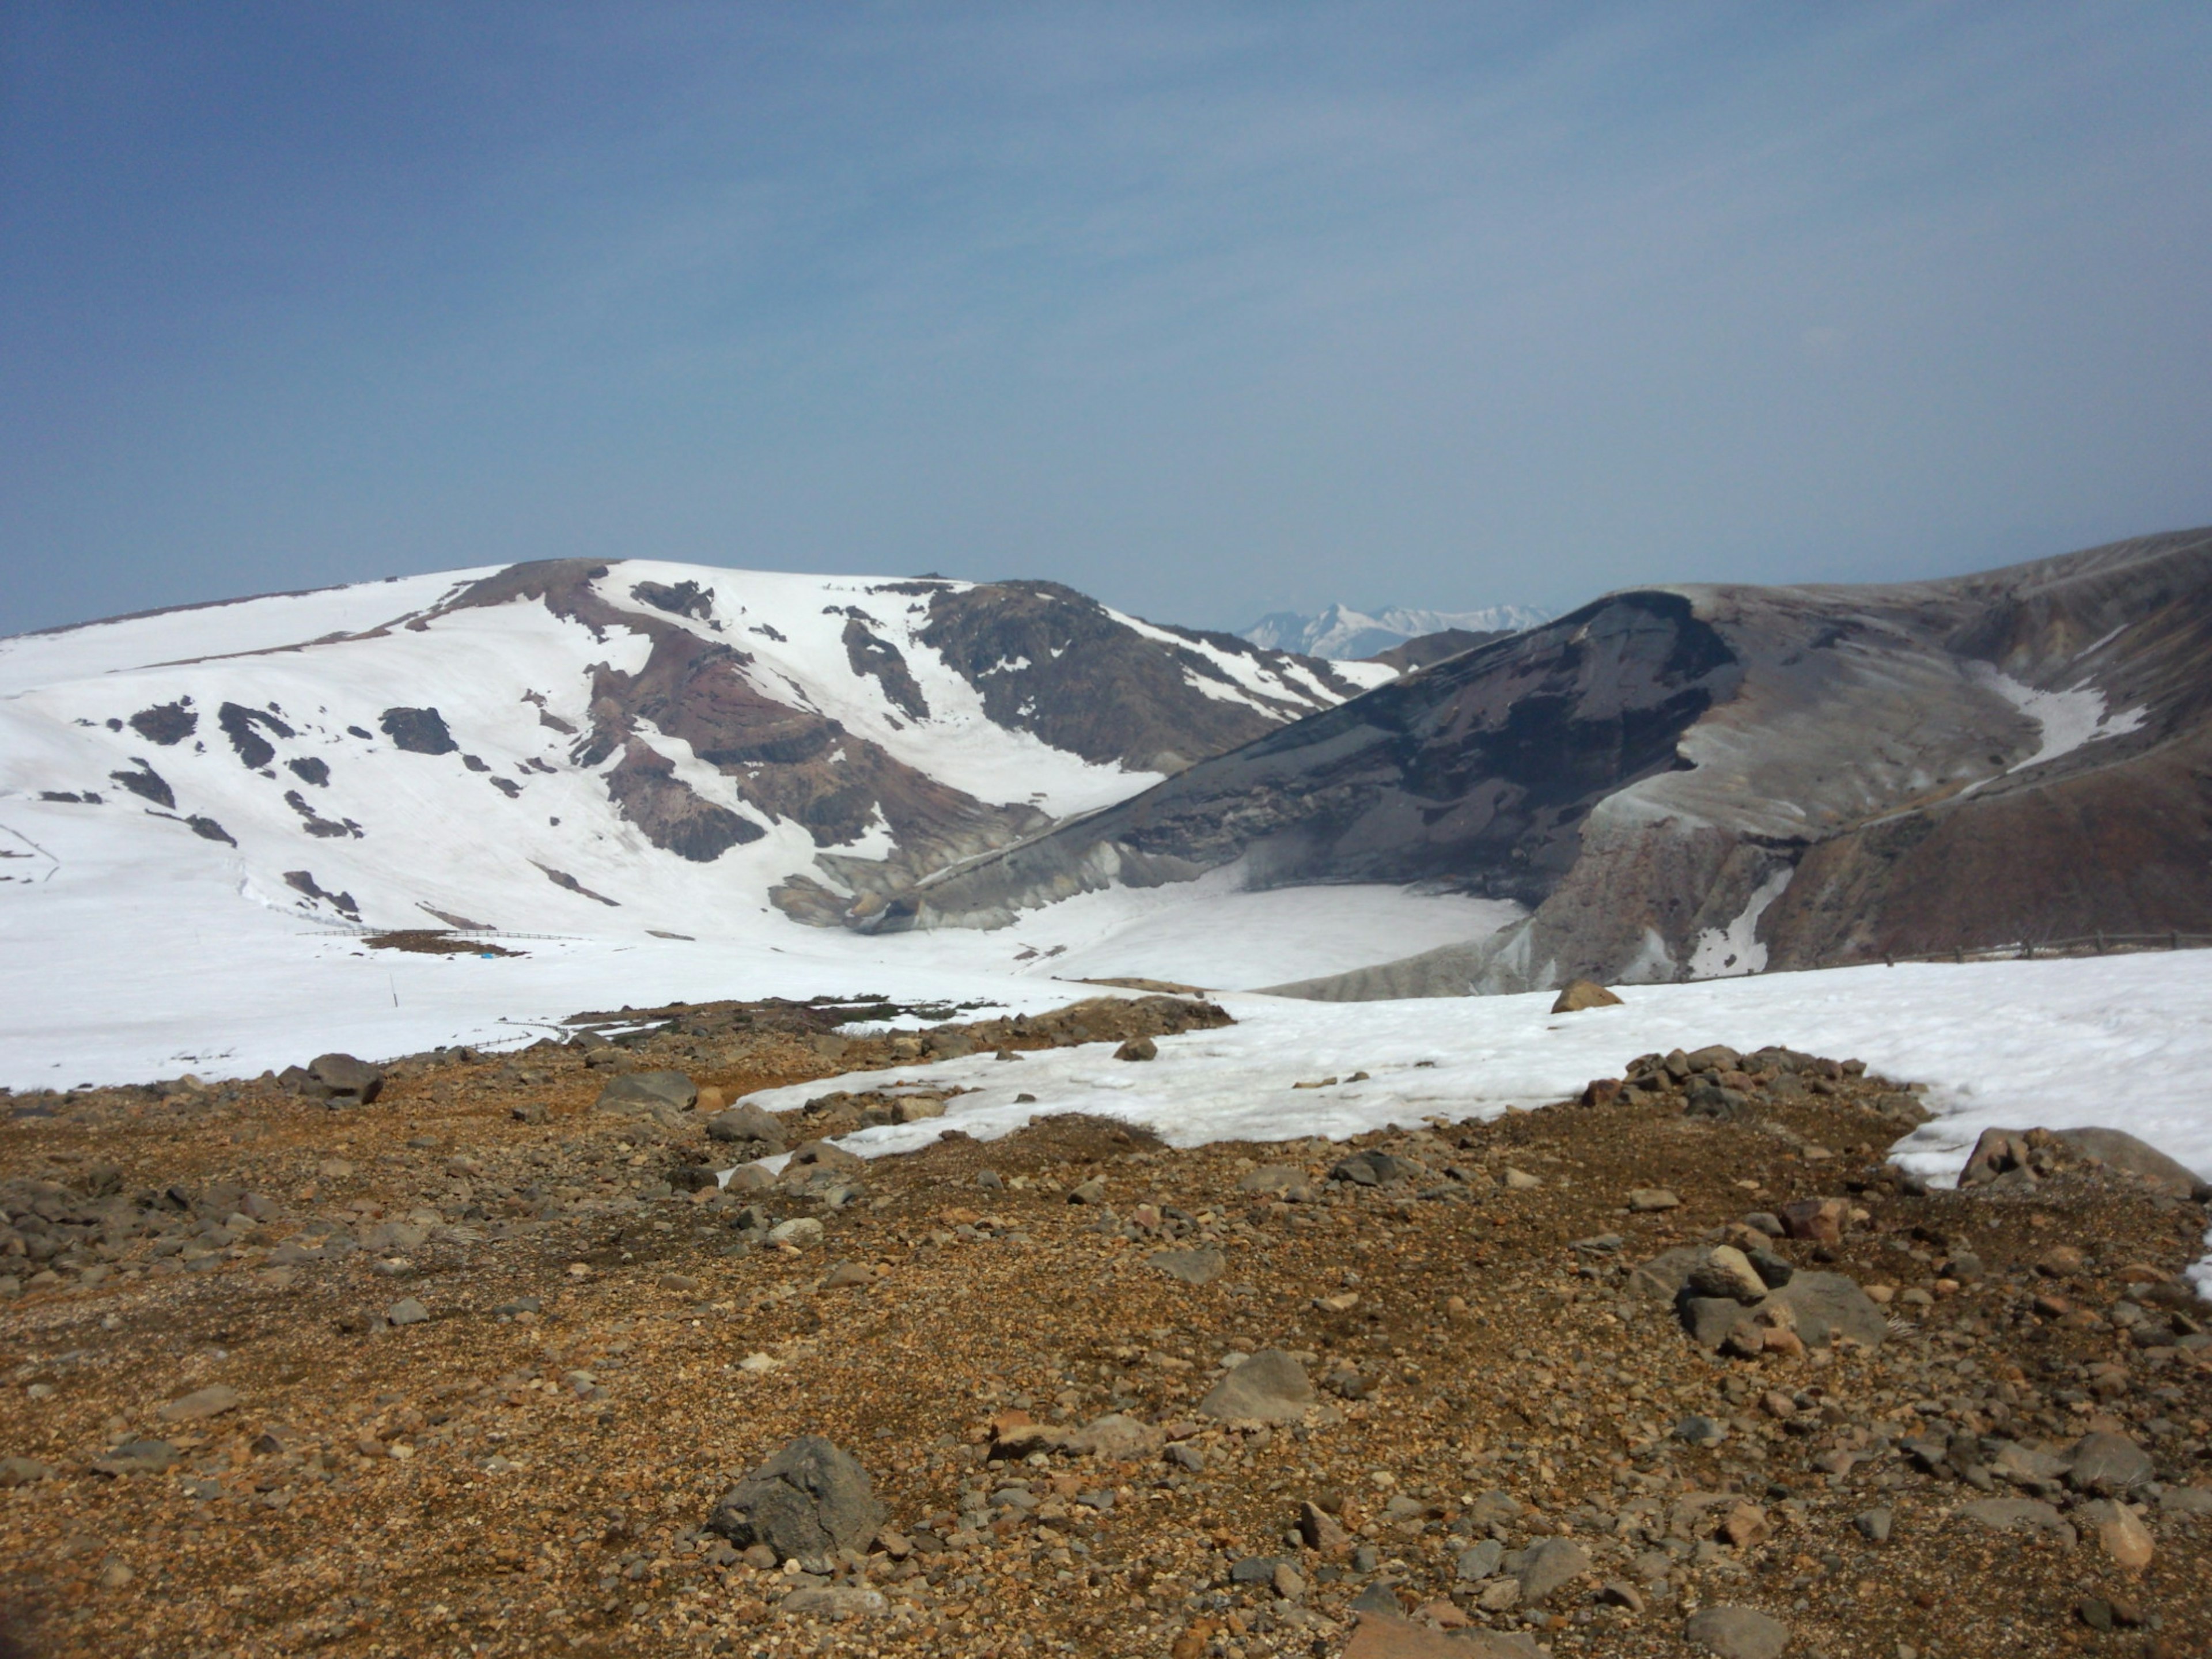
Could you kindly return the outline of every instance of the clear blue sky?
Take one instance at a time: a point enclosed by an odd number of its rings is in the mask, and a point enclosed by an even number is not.
[[[1054,577],[1159,618],[1223,625],[1322,602],[1565,605],[1637,580],[1874,579],[1949,573],[2212,517],[2212,5],[2185,4],[1213,4],[221,3],[11,0],[0,28],[0,633],[196,599],[532,556],[646,555],[776,568]]]

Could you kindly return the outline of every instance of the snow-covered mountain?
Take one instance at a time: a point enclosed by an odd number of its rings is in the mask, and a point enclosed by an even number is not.
[[[1392,606],[1370,614],[1334,603],[1317,615],[1284,611],[1268,613],[1243,631],[1243,638],[1264,647],[1342,661],[1369,659],[1415,638],[1454,630],[1477,635],[1520,631],[1550,619],[1550,613],[1527,606],[1502,605],[1474,611],[1451,611]]]
[[[465,571],[155,613],[0,641],[0,895],[97,867],[141,897],[168,881],[220,868],[245,901],[294,914],[391,927],[484,927],[555,933],[607,926],[688,935],[747,926],[772,904],[796,919],[832,924],[885,890],[1119,799],[1392,676],[1382,666],[1338,667],[1224,636],[1152,625],[1051,584],[820,577],[633,562],[567,561]]]

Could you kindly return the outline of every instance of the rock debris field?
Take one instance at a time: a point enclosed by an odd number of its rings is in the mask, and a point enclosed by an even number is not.
[[[15,1096],[0,1144],[0,1592],[10,1634],[34,1655],[847,1654],[1434,1656],[2198,1655],[2212,1644],[2212,1322],[2181,1278],[2205,1230],[2194,1181],[2124,1136],[2066,1137],[2057,1124],[1986,1135],[1959,1190],[1929,1190],[1882,1154],[1923,1115],[1912,1091],[1840,1057],[1722,1049],[1652,1056],[1556,1105],[1478,1122],[1438,1118],[1354,1139],[1167,1148],[1140,1128],[1060,1115],[988,1143],[959,1133],[863,1163],[827,1138],[943,1111],[936,1060],[1095,1042],[1133,1065],[1227,1016],[1196,1000],[1153,995],[895,1035],[841,1032],[866,1005],[739,1004],[623,1012],[587,1038],[494,1059],[457,1049],[368,1067],[329,1055],[258,1081]],[[754,1090],[887,1069],[900,1083],[778,1115],[736,1103]]]

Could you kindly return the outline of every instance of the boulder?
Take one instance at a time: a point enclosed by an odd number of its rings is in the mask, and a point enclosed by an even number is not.
[[[1713,1247],[1689,1273],[1685,1288],[1691,1295],[1702,1297],[1728,1297],[1746,1304],[1759,1303],[1768,1293],[1768,1284],[1742,1252],[1727,1244]]]
[[[1671,1249],[1632,1271],[1627,1285],[1631,1295],[1649,1303],[1672,1304],[1680,1295],[1691,1273],[1703,1261],[1706,1253],[1697,1246],[1683,1246]]]
[[[2151,1480],[2154,1468],[2150,1456],[2126,1435],[2098,1431],[2084,1436],[2071,1449],[2066,1477],[2068,1485],[2079,1492],[2103,1496],[2119,1495]]]
[[[1684,1638],[1692,1645],[1724,1659],[1778,1659],[1790,1644],[1791,1632],[1786,1624],[1755,1609],[1728,1605],[1705,1607],[1689,1617],[1684,1625]]]
[[[2017,1172],[2025,1184],[2033,1185],[2033,1176],[2028,1170],[2030,1150],[2024,1132],[1993,1127],[1982,1132],[1957,1181],[1960,1188],[1986,1184]]]
[[[1622,1006],[1622,1000],[1605,987],[1588,979],[1576,979],[1570,981],[1559,993],[1550,1011],[1552,1014],[1557,1015],[1607,1006]]]
[[[1196,1407],[1202,1415],[1221,1420],[1297,1421],[1317,1402],[1316,1392],[1301,1364],[1281,1349],[1267,1349],[1255,1354],[1224,1376]]]
[[[787,1142],[781,1121],[758,1106],[743,1103],[716,1114],[705,1124],[708,1135],[715,1141],[735,1144],[757,1143],[774,1152],[783,1150]]]
[[[868,1474],[854,1459],[823,1437],[803,1435],[727,1491],[714,1506],[708,1526],[741,1549],[763,1544],[781,1560],[797,1559],[807,1571],[825,1572],[836,1551],[865,1549],[884,1522],[887,1512],[874,1496]]]
[[[1786,1284],[1771,1291],[1759,1310],[1787,1310],[1798,1335],[1811,1346],[1826,1346],[1842,1337],[1869,1348],[1876,1346],[1888,1335],[1888,1318],[1854,1280],[1841,1273],[1798,1272]]]
[[[676,1071],[653,1071],[625,1073],[612,1077],[604,1087],[595,1103],[599,1109],[651,1114],[657,1109],[670,1109],[676,1112],[690,1111],[696,1103],[698,1090],[689,1076]]]
[[[317,1057],[307,1068],[307,1074],[319,1088],[314,1091],[341,1103],[372,1103],[379,1096],[386,1079],[381,1069],[344,1053],[331,1053]]]
[[[2153,1188],[2172,1196],[2205,1200],[2212,1199],[2212,1186],[2186,1167],[2133,1135],[2121,1130],[2091,1127],[2056,1131],[2056,1135],[2080,1155],[2096,1158],[2110,1167],[2136,1176]]]
[[[1515,1576],[1519,1583],[1521,1604],[1535,1606],[1591,1571],[1592,1560],[1585,1550],[1569,1538],[1555,1536],[1535,1541],[1524,1551]]]
[[[1849,1208],[1842,1200],[1832,1198],[1809,1198],[1792,1200],[1782,1206],[1778,1213],[1788,1237],[1824,1244],[1839,1243]]]

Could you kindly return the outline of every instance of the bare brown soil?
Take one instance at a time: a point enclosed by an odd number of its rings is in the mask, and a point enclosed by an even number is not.
[[[1792,1656],[2212,1652],[2212,1517],[2168,1513],[2154,1497],[2142,1523],[2155,1540],[2147,1569],[2124,1570],[2100,1545],[2083,1498],[2055,1494],[2077,1532],[1997,1533],[1956,1512],[1986,1495],[1903,1449],[1930,1427],[2063,1448],[2094,1426],[2124,1432],[2151,1454],[2159,1486],[2211,1482],[2212,1385],[2202,1350],[2176,1346],[2187,1299],[2151,1294],[2201,1248],[2203,1215],[2094,1169],[2060,1172],[2030,1194],[1916,1195],[1884,1176],[1894,1090],[1850,1076],[1751,1121],[1686,1116],[1680,1092],[1599,1093],[1601,1103],[1364,1137],[1419,1164],[1396,1184],[1330,1181],[1347,1150],[1314,1141],[1176,1150],[1090,1120],[1045,1119],[1004,1141],[945,1139],[861,1173],[862,1192],[826,1212],[787,1192],[681,1191],[671,1177],[711,1156],[698,1131],[594,1108],[612,1065],[547,1045],[511,1060],[448,1056],[399,1065],[375,1105],[332,1111],[264,1085],[101,1092],[0,1130],[0,1182],[63,1216],[140,1218],[85,1231],[61,1282],[0,1305],[0,1559],[10,1619],[40,1655],[1337,1653],[1379,1586],[1428,1625],[1492,1628],[1559,1656],[1683,1656],[1685,1614],[1715,1602],[1761,1608],[1793,1631]],[[1860,1214],[1834,1246],[1778,1242],[1800,1269],[1820,1267],[1896,1292],[1880,1347],[1736,1359],[1706,1352],[1635,1291],[1635,1266],[1675,1245],[1716,1240],[1748,1212],[1836,1195]],[[799,1433],[853,1452],[888,1505],[891,1546],[845,1566],[881,1614],[842,1623],[792,1616],[781,1568],[757,1569],[702,1528],[715,1498]],[[732,1096],[892,1057],[782,1008],[657,1011],[678,1027],[593,1058],[674,1066]],[[1326,1402],[1303,1424],[1216,1424],[1194,1411],[1229,1356],[1277,1346],[1299,1356]],[[1127,1460],[991,1460],[994,1432],[1123,1413],[1153,1426],[1170,1450]],[[1537,1608],[1456,1575],[1472,1545],[1571,1537],[1592,1568]],[[1212,1283],[1177,1283],[1149,1263],[1166,1246],[1218,1248]],[[1297,1166],[1311,1193],[1286,1202],[1239,1188],[1255,1164]],[[745,1205],[823,1228],[790,1249],[741,1228]],[[197,1421],[162,1408],[212,1384],[238,1403]],[[266,1210],[220,1242],[196,1231],[216,1207]],[[2150,1347],[2113,1318],[2180,1316]],[[1671,1189],[1679,1207],[1632,1212],[1632,1191]],[[1345,1530],[1307,1547],[1303,1505]],[[1724,1437],[1697,1445],[1674,1431],[1693,1414]],[[1887,1543],[1852,1523],[1881,1508],[1894,1517]]]

